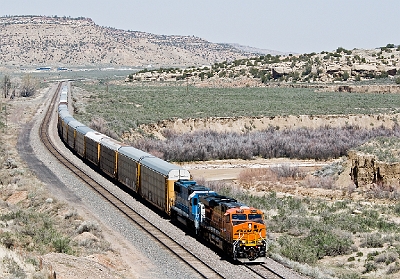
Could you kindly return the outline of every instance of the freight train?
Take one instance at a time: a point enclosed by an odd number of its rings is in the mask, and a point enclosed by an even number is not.
[[[63,83],[59,94],[57,130],[61,139],[80,158],[94,166],[111,179],[129,188],[136,194],[175,220],[183,224],[185,228],[194,232],[199,238],[203,238],[213,246],[217,247],[234,260],[244,263],[265,263],[266,251],[266,229],[262,211],[245,205],[232,198],[220,195],[206,187],[198,184],[193,180],[189,171],[181,167],[170,163],[143,151],[113,139],[90,128],[73,118],[69,111],[68,105],[69,83]]]

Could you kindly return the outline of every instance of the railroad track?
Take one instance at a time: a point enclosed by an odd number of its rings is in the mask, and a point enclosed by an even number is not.
[[[184,263],[203,278],[223,278],[225,277],[182,245],[177,242],[148,221],[137,212],[120,199],[110,192],[94,179],[88,175],[80,168],[71,161],[66,158],[55,145],[52,141],[49,133],[51,117],[58,99],[57,96],[62,84],[60,83],[50,103],[39,129],[39,135],[41,140],[46,147],[57,159],[63,165],[70,170],[84,182],[110,203],[130,220],[139,227],[155,241],[160,244],[172,253],[177,258]],[[258,265],[251,265],[245,266],[254,276],[254,278],[282,278],[305,279],[302,276],[284,267],[272,268],[269,266],[277,266],[277,263],[267,258],[268,262],[266,264]]]
[[[306,279],[306,277],[302,276],[290,269],[289,269],[269,258],[267,258],[265,263],[264,264],[256,265],[250,265],[246,266],[248,269],[262,278],[277,279]]]
[[[60,83],[53,97],[46,113],[43,121],[40,126],[39,133],[41,140],[46,147],[58,160],[62,164],[76,175],[105,199],[109,201],[111,204],[154,239],[154,241],[159,243],[203,278],[225,278],[219,272],[215,270],[206,263],[194,255],[194,254],[149,222],[137,212],[111,193],[72,162],[65,158],[52,141],[51,141],[49,133],[51,116],[54,110],[61,84]]]
[[[280,274],[275,272],[271,269],[264,265],[258,265],[256,266],[248,265],[247,268],[257,275],[262,278],[277,279],[284,279],[286,278],[280,275]]]

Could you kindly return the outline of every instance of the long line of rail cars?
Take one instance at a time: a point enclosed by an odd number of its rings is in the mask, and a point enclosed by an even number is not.
[[[94,130],[74,119],[70,114],[68,108],[68,84],[64,84],[61,88],[58,110],[58,132],[63,142],[81,158],[91,163],[112,179],[124,185],[132,190],[138,195],[182,224],[213,245],[221,249],[230,257],[243,263],[256,263],[265,261],[266,251],[266,226],[263,221],[263,214],[261,210],[246,206],[229,197],[222,196],[206,187],[199,185],[191,179],[190,173],[181,167],[174,165],[143,151],[124,144]]]

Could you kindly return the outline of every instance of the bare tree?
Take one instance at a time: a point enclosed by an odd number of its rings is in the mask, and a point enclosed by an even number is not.
[[[23,77],[21,89],[20,93],[22,97],[29,97],[34,95],[38,87],[38,83],[37,80],[30,75],[28,74]]]
[[[8,98],[7,97],[11,88],[11,81],[9,76],[7,75],[5,75],[2,83],[2,87],[4,96],[4,98]]]

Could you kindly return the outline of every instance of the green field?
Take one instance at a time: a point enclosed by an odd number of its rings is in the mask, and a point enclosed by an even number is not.
[[[163,120],[179,118],[234,117],[246,116],[248,117],[263,116],[291,115],[360,114],[395,113],[400,112],[400,94],[362,93],[316,92],[312,89],[302,88],[273,87],[259,88],[203,88],[180,86],[149,86],[109,85],[107,90],[106,84],[79,82],[74,82],[74,86],[82,88],[89,92],[89,101],[84,113],[76,114],[75,117],[85,123],[89,123],[93,116],[104,118],[111,128],[118,132],[137,127],[141,124],[148,124]]]

